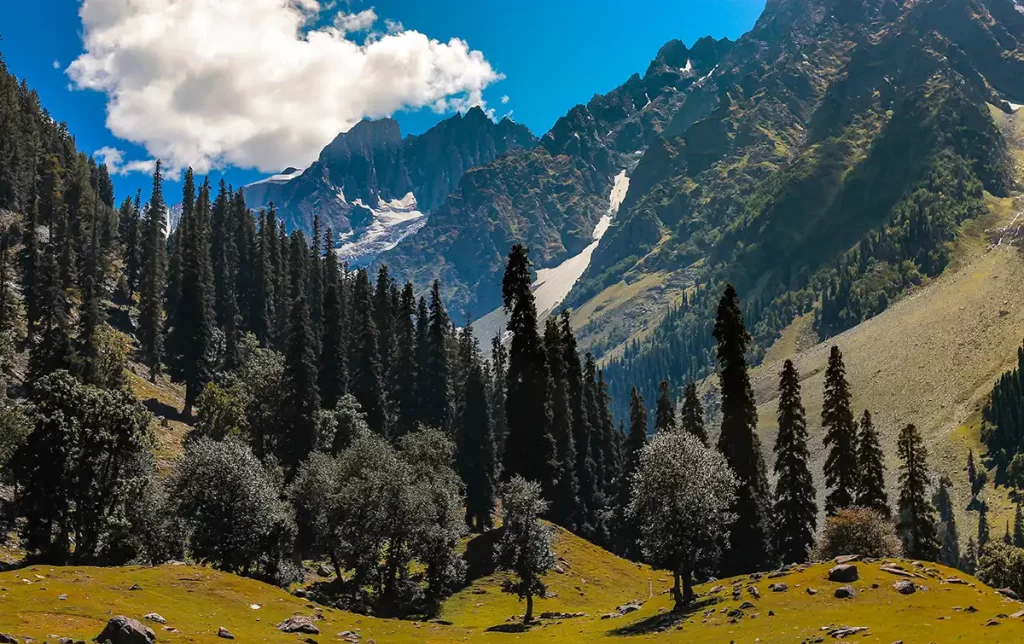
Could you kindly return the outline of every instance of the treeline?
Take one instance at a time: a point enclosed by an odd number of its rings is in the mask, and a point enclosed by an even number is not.
[[[989,400],[983,408],[982,415],[983,422],[982,437],[988,448],[988,456],[997,468],[997,482],[1011,482],[1016,487],[1024,487],[1024,405],[1024,346],[1017,351],[1017,366],[1001,376],[994,386]]]

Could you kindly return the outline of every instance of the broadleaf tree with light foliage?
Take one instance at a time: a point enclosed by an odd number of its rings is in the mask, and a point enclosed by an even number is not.
[[[675,579],[672,592],[676,611],[693,600],[693,581],[696,572],[713,564],[720,554],[723,544],[728,542],[728,526],[734,518],[728,510],[736,495],[737,480],[720,452],[704,445],[697,437],[685,432],[658,433],[641,451],[637,470],[632,478],[632,497],[626,513],[635,523],[643,556],[653,565],[671,570]]]
[[[515,578],[506,580],[503,585],[504,592],[516,595],[528,603],[523,623],[529,624],[533,618],[533,598],[538,595],[543,597],[547,589],[540,576],[554,566],[555,556],[551,546],[552,537],[550,527],[541,522],[540,518],[547,510],[548,504],[542,498],[540,484],[516,475],[503,487],[502,498],[503,532],[495,549],[495,561],[500,569],[514,573]]]

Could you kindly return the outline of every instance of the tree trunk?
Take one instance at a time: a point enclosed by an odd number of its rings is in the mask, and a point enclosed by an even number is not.
[[[682,596],[682,600],[684,604],[690,604],[694,598],[691,567],[688,562],[684,562],[682,572],[683,591]]]
[[[673,572],[674,582],[672,590],[672,595],[674,603],[674,611],[681,611],[684,601],[680,586],[681,574],[678,570]]]
[[[533,620],[533,595],[534,594],[530,593],[526,595],[527,607],[526,613],[524,619],[524,624],[530,624]]]

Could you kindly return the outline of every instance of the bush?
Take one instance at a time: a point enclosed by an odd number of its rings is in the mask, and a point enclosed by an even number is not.
[[[187,552],[199,561],[229,572],[247,575],[284,585],[298,579],[299,571],[289,558],[294,544],[296,529],[290,506],[280,498],[280,485],[243,442],[233,438],[220,442],[201,436],[191,443],[171,479],[170,489],[176,516],[185,529]]]
[[[836,515],[827,519],[813,555],[816,560],[827,560],[842,555],[856,554],[874,558],[901,556],[902,552],[902,545],[891,522],[875,510],[859,507],[841,509]]]
[[[989,542],[985,547],[978,561],[978,567],[976,575],[979,579],[990,586],[997,588],[1009,588],[1019,594],[1024,593],[1024,549],[1000,542]]]

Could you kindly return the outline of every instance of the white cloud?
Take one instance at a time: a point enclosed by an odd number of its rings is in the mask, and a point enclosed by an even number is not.
[[[500,100],[502,104],[506,104],[510,101],[510,97],[507,95],[503,95]]]
[[[52,64],[53,68],[53,69],[58,70],[62,67],[60,61],[55,59]]]
[[[105,146],[95,151],[93,155],[97,162],[106,165],[109,172],[115,175],[125,175],[137,172],[151,174],[155,168],[155,160],[139,160],[124,162],[124,152],[118,149],[109,146]]]
[[[67,70],[76,87],[104,92],[107,96],[107,127],[118,137],[144,146],[151,157],[165,160],[171,171],[189,164],[202,173],[215,166],[232,165],[274,172],[285,166],[305,167],[333,137],[366,117],[384,117],[404,108],[415,109],[428,106],[440,113],[483,105],[482,90],[502,78],[479,51],[471,50],[465,40],[438,41],[386,21],[389,33],[369,37],[361,44],[345,37],[351,29],[370,29],[378,18],[372,9],[335,16],[335,25],[312,28],[325,6],[315,0],[83,0],[80,10],[85,51]]]
[[[334,17],[334,24],[335,28],[342,32],[359,32],[369,30],[376,22],[378,17],[372,7],[355,14],[350,13],[340,12]]]

